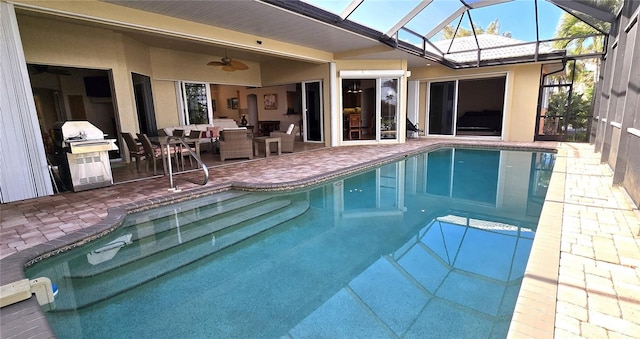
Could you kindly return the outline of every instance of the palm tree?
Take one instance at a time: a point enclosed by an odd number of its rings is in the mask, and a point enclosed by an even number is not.
[[[610,24],[605,22],[596,21],[592,23],[595,28],[586,23],[577,17],[568,13],[564,13],[561,17],[556,30],[555,38],[563,38],[553,42],[553,48],[566,49],[570,55],[576,55],[598,53],[604,51],[604,37],[600,31],[607,32],[610,28]],[[619,5],[620,0],[584,0],[584,3],[588,6],[613,13]],[[600,60],[596,60],[596,70],[599,70]]]
[[[604,51],[604,36],[601,32],[607,32],[610,28],[608,23],[595,20],[590,25],[573,15],[565,13],[561,16],[554,38],[563,38],[553,42],[553,48],[566,49],[569,55],[597,54]],[[573,92],[567,120],[576,129],[587,127],[594,89],[595,79],[600,70],[601,58],[575,60],[575,75],[573,67],[566,67],[565,79],[573,79]],[[618,5],[619,0],[584,0],[585,5],[602,10],[613,12]],[[582,141],[588,141],[588,135],[582,135]]]
[[[559,49],[566,49],[572,53],[577,55],[589,53],[596,53],[602,51],[604,37],[594,28],[578,18],[565,12],[560,19],[560,23],[556,31],[556,38],[565,38],[562,40],[557,40],[553,42],[553,47]],[[598,27],[605,31],[609,28],[604,27]]]
[[[500,26],[499,19],[496,19],[487,26],[486,30],[481,27],[477,25],[473,25],[473,31],[458,26],[457,34],[454,25],[448,25],[443,28],[442,33],[445,40],[453,39],[455,37],[459,37],[472,36],[474,30],[476,34],[486,34],[501,35],[507,37],[511,37],[511,32],[500,33]]]
[[[590,38],[586,38],[585,36],[602,34],[598,31],[607,32],[610,28],[610,24],[606,22],[595,20],[591,23],[595,28],[584,22],[576,16],[564,12],[561,18],[556,33],[556,38],[565,38],[578,37],[580,38],[561,40],[553,42],[554,47],[570,50],[579,53],[585,52],[589,53],[602,51],[604,37]],[[582,0],[581,2],[586,5],[595,9],[615,13],[616,9],[620,5],[620,0]]]

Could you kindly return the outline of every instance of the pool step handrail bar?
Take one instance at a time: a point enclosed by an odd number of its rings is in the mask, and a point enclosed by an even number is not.
[[[195,184],[206,185],[208,182],[209,176],[209,172],[207,167],[201,159],[189,145],[185,142],[184,137],[174,136],[168,136],[167,139],[166,150],[168,155],[171,154],[171,148],[172,146],[170,142],[172,138],[173,139],[178,140],[182,146],[186,148],[189,152],[192,157],[196,160],[199,166],[204,172],[204,179],[202,183],[201,183],[187,179],[182,179],[191,182]],[[179,192],[180,190],[174,183],[171,161],[171,156],[167,156],[170,185],[169,191],[175,192]]]

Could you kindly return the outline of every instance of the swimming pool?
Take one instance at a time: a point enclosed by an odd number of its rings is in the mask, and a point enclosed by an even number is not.
[[[319,186],[287,193],[230,191],[129,216],[124,225],[104,239],[34,265],[26,272],[28,277],[49,276],[60,288],[54,309],[45,313],[57,337],[131,337],[135,336],[232,337],[428,337],[472,336],[477,337],[502,337],[506,335],[549,178],[554,155],[547,153],[453,149],[444,149],[423,154]]]

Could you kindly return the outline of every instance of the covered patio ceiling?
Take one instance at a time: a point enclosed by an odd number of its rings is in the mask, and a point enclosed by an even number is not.
[[[270,0],[240,1],[159,1],[101,0],[110,3],[254,35],[258,38],[267,38],[331,52],[339,59],[407,59],[411,68],[437,63],[453,68],[479,67],[503,64],[594,57],[604,54],[607,37],[618,7],[617,0],[414,0],[392,1],[368,0],[316,0],[294,1]],[[562,13],[574,17],[585,24],[586,29],[566,32],[565,37],[557,37],[556,32]],[[577,55],[560,47],[568,44],[596,45],[597,49],[585,48]],[[259,47],[251,52],[261,54]],[[601,43],[593,44],[595,38]]]

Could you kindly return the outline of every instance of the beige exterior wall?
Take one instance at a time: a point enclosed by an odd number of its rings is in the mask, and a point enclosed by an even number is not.
[[[535,123],[537,112],[538,94],[540,83],[540,65],[531,65],[514,67],[512,86],[507,88],[507,103],[509,110],[506,119],[506,129],[505,140],[510,141],[533,141],[535,133]]]
[[[209,61],[219,60],[222,56],[216,56],[150,47],[150,63],[153,73],[154,84],[158,82],[171,82],[172,84],[176,81],[197,82],[219,84],[230,84],[248,86],[260,86],[260,64],[244,61],[249,67],[247,71],[225,72],[219,67],[206,66]],[[175,85],[169,86],[164,84],[158,88],[153,87],[154,99],[158,99],[165,103],[172,101],[173,105],[161,105],[156,101],[155,108],[158,128],[179,125],[179,110],[176,104],[180,98],[176,96]],[[215,116],[227,116],[234,119],[238,119],[238,110],[233,111],[226,109],[226,102],[220,99],[236,97],[236,88],[226,88],[234,92],[233,94],[220,93],[217,98],[212,94],[212,98],[216,99],[217,112]]]
[[[115,112],[121,126],[131,130],[131,126],[137,126],[137,122],[130,74],[127,69],[127,63],[122,35],[109,30],[78,25],[76,24],[28,16],[18,15],[18,21],[26,62],[33,63],[93,69],[111,70],[115,92],[112,94],[117,98]]]
[[[156,114],[156,123],[158,128],[160,128],[179,125],[179,121],[175,82],[168,80],[162,80],[152,79],[152,87],[154,102],[154,106]]]
[[[55,12],[70,18],[76,18],[93,21],[99,23],[116,24],[117,28],[126,29],[141,30],[150,33],[162,32],[175,38],[183,38],[192,41],[200,41],[206,43],[217,43],[254,51],[275,56],[320,63],[329,62],[334,56],[330,53],[315,49],[304,47],[251,34],[245,34],[230,30],[133,9],[95,0],[71,1],[62,1],[40,0],[36,1],[20,0],[13,1],[17,9],[24,8],[47,12]],[[257,40],[261,40],[263,44],[257,44]]]
[[[441,81],[472,78],[481,78],[499,75],[506,75],[505,97],[503,129],[503,141],[533,141],[535,130],[535,120],[537,112],[538,91],[540,83],[540,64],[520,65],[491,67],[476,69],[454,70],[441,66],[433,66],[416,69],[411,69],[412,74],[411,79],[421,81],[419,106],[420,124],[421,129],[426,129],[427,99],[427,83],[431,81]]]
[[[248,70],[233,72],[227,72],[218,67],[207,66],[207,62],[218,61],[224,56],[214,56],[184,51],[156,48],[150,48],[150,60],[154,78],[161,79],[182,80],[196,82],[211,82],[219,84],[232,84],[248,86],[258,86],[261,84],[260,73],[260,64],[241,60],[241,61],[249,66]]]

